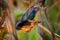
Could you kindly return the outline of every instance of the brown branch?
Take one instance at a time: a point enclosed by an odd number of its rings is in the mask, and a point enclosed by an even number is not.
[[[45,13],[47,21],[47,23],[49,27],[49,29],[52,34],[53,40],[55,40],[55,37],[53,27],[50,21],[47,11],[46,7],[45,9]]]
[[[50,31],[46,28],[40,24],[38,24],[39,27],[51,35],[52,35]]]
[[[4,21],[6,17],[7,11],[6,11],[8,7],[6,2],[4,0],[0,0],[0,6],[2,9],[2,14],[1,12],[2,16],[0,20],[0,28],[4,22]]]
[[[0,20],[0,28],[4,22],[6,17],[6,12],[7,14],[6,10],[3,10],[2,12],[2,16]]]

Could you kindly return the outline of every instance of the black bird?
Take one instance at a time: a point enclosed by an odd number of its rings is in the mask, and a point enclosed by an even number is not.
[[[33,9],[30,13],[28,17],[25,19],[26,15],[27,17],[28,11],[27,9],[26,13],[22,16],[21,20],[19,20],[16,24],[16,29],[19,30],[23,27],[21,26],[30,25],[30,22],[27,20],[33,20],[36,14],[39,9],[38,7],[33,7]]]

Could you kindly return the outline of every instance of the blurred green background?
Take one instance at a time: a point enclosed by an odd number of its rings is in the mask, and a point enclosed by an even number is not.
[[[48,15],[51,23],[53,27],[53,31],[59,35],[60,35],[60,0],[46,0],[45,2],[45,6],[46,5],[48,10],[46,11],[48,11]],[[17,22],[22,16],[26,11],[29,5],[33,2],[34,2],[34,0],[30,0],[25,3],[23,2],[26,0],[15,0],[13,1],[18,3],[15,3],[14,7],[14,11],[15,21]],[[18,39],[21,40],[40,40],[40,37],[38,32],[39,30],[38,26],[37,28],[34,29],[29,32],[25,32],[20,30],[17,30]],[[46,40],[52,40],[52,36],[46,33],[47,37],[46,35]],[[38,20],[37,15],[36,13],[35,21],[36,20]],[[0,11],[0,16],[1,14],[1,9]],[[4,1],[9,2],[7,0]],[[48,26],[47,25],[47,27],[48,27]]]

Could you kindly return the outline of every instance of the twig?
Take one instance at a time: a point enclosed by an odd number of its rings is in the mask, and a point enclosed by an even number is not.
[[[40,24],[38,24],[39,27],[50,34],[51,35],[52,35],[50,31],[46,28]]]

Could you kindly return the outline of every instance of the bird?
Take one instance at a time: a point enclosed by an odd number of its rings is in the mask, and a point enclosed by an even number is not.
[[[26,12],[22,17],[16,24],[16,29],[19,30],[24,26],[29,25],[32,23],[28,21],[31,20],[33,20],[36,14],[39,9],[38,7],[33,7],[33,9],[30,13],[26,19],[24,18],[27,16],[28,12],[28,9]]]

